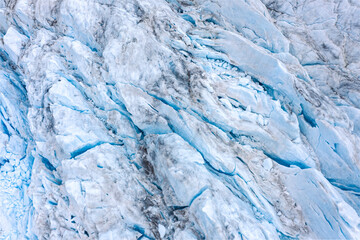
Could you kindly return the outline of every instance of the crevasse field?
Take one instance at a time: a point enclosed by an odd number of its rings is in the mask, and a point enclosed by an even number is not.
[[[162,239],[175,240],[208,239],[271,240],[360,239],[360,0],[0,0],[0,239],[15,240],[99,239],[104,240]]]

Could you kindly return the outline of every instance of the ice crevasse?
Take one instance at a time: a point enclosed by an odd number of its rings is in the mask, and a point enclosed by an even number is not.
[[[0,0],[0,239],[238,239],[242,240],[275,239],[360,239],[360,1],[354,0],[75,0]]]

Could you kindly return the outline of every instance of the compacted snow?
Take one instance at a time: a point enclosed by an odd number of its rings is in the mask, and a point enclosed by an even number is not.
[[[237,239],[246,240],[275,239],[360,239],[360,2],[356,0],[0,0],[0,239]]]

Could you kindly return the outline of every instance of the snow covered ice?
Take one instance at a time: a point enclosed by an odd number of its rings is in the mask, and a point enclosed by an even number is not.
[[[275,239],[360,239],[360,2],[356,0],[67,0],[0,0],[0,239],[185,239],[233,239],[246,240]]]

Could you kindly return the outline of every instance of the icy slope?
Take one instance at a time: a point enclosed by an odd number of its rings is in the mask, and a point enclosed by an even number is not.
[[[171,0],[0,0],[1,67],[0,84],[0,180],[0,238],[11,239],[322,239],[360,239],[360,145],[359,43],[360,7],[356,1],[338,0],[319,1]]]

